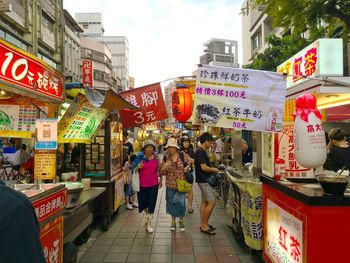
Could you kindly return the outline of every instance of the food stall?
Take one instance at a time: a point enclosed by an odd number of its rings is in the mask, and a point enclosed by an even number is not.
[[[20,146],[23,138],[33,148],[36,135],[36,119],[51,120],[55,118],[57,109],[64,99],[64,79],[62,73],[54,69],[33,55],[28,53],[13,46],[4,40],[0,38],[0,64],[1,68],[0,77],[0,138],[15,138],[16,146]],[[31,172],[34,176],[36,184],[13,184],[15,180],[21,179],[20,172],[14,163],[10,152],[5,151],[1,154],[2,158],[1,165],[2,174],[9,185],[13,185],[15,189],[27,195],[32,202],[40,224],[42,245],[47,262],[63,262],[63,214],[66,204],[66,190],[63,185],[53,184],[37,184],[44,180],[55,180],[55,173],[56,149],[50,144],[45,147],[38,147],[34,152],[34,167]],[[48,124],[45,134],[49,139],[53,132]]]
[[[347,241],[343,238],[350,234],[350,228],[348,222],[350,218],[350,193],[347,189],[344,194],[339,196],[326,194],[315,178],[315,174],[322,172],[322,167],[301,166],[296,160],[297,152],[314,157],[315,154],[307,154],[311,150],[316,150],[320,153],[325,150],[325,138],[323,133],[322,140],[315,140],[313,133],[319,130],[324,132],[321,125],[314,126],[305,121],[306,131],[313,140],[313,144],[302,147],[295,144],[294,138],[296,134],[294,119],[291,114],[295,110],[296,98],[303,94],[314,94],[317,99],[317,108],[321,110],[350,103],[349,89],[350,85],[349,77],[342,77],[343,71],[342,39],[320,39],[304,49],[278,67],[278,72],[287,74],[287,88],[284,127],[281,132],[270,138],[265,137],[262,151],[266,153],[265,158],[262,162],[263,173],[261,177],[263,201],[263,257],[266,262],[343,262],[347,255]],[[277,160],[282,159],[285,166],[285,176],[288,180],[274,180],[281,167]],[[322,122],[327,121],[327,116],[323,116]],[[325,115],[326,111],[321,112]]]

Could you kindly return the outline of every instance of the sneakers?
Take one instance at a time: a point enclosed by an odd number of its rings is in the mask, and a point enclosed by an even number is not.
[[[132,205],[132,207],[136,208],[140,207],[139,206],[137,202],[133,202]]]
[[[170,229],[170,231],[175,231],[176,229],[176,222],[173,221],[171,224]]]
[[[131,210],[133,210],[133,208],[130,203],[127,203],[126,205],[126,209]]]
[[[183,232],[185,231],[185,225],[184,220],[179,220],[180,231]]]

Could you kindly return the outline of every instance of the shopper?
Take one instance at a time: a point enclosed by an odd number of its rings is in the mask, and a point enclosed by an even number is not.
[[[212,143],[214,140],[211,134],[204,132],[200,137],[200,145],[196,150],[194,159],[196,175],[196,182],[197,182],[202,194],[202,200],[200,208],[201,221],[200,228],[201,232],[205,233],[209,235],[215,235],[215,227],[209,225],[209,219],[215,206],[216,202],[215,195],[213,189],[207,182],[207,178],[210,173],[217,173],[220,171],[214,167],[210,167],[210,163],[209,158],[206,152],[210,148]]]
[[[135,159],[132,171],[136,170],[139,174],[140,190],[137,195],[139,204],[139,213],[145,211],[145,228],[148,233],[153,233],[154,229],[152,228],[151,223],[155,209],[158,192],[158,187],[161,188],[162,186],[162,178],[160,177],[158,182],[158,160],[155,152],[157,148],[156,143],[150,140],[146,140],[144,144],[143,151],[139,153],[136,159]]]
[[[45,263],[46,261],[40,241],[40,235],[39,237],[40,229],[36,214],[31,203],[25,195],[8,187],[0,180],[0,241],[0,263],[15,263],[26,262]]]
[[[191,146],[190,138],[187,136],[183,136],[181,140],[181,149],[191,158],[192,162],[194,158],[194,151],[191,149],[190,145]],[[194,212],[193,207],[193,184],[191,184],[191,189],[189,193],[188,194],[188,213],[192,213]],[[193,174],[194,176],[194,172],[193,170]],[[193,168],[192,166],[191,168]]]
[[[124,165],[124,171],[126,175],[125,185],[124,186],[124,190],[126,202],[126,208],[130,210],[133,210],[133,207],[138,207],[138,204],[135,197],[135,194],[132,189],[132,176],[131,169],[135,160],[137,156],[134,154],[130,156],[129,161],[127,161]]]
[[[346,169],[350,169],[350,148],[348,143],[346,139],[345,132],[342,130],[338,128],[334,128],[332,129],[331,129],[328,135],[329,141],[327,147],[329,151],[327,157],[326,163],[324,164],[324,168],[330,170],[337,172],[337,171],[341,169],[345,166]]]
[[[187,154],[182,151],[180,152],[180,148],[175,138],[170,138],[167,143],[165,147],[167,151],[167,156],[164,157],[160,170],[160,174],[166,176],[166,212],[171,215],[172,219],[170,228],[171,232],[176,230],[176,218],[179,218],[180,231],[185,231],[185,226],[184,219],[186,208],[185,201],[186,193],[177,191],[177,186],[176,179],[180,179],[185,180],[185,171],[191,167],[191,161]]]

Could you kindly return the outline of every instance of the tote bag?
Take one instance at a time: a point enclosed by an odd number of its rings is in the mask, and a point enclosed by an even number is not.
[[[140,182],[138,170],[137,172],[135,169],[132,175],[132,187],[133,191],[138,192],[140,191]]]

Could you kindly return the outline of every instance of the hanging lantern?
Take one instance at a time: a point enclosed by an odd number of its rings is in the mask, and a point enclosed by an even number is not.
[[[183,123],[185,122],[191,117],[192,113],[192,95],[189,89],[186,84],[178,84],[175,91],[172,92],[172,110],[174,118],[179,122]]]

